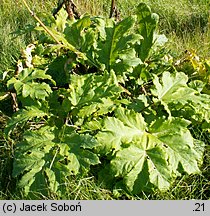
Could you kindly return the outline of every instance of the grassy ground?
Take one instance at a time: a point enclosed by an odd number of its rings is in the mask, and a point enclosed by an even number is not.
[[[180,0],[176,1],[170,0],[143,0],[150,5],[153,11],[159,14],[160,18],[160,26],[159,31],[166,34],[169,40],[168,46],[176,56],[181,56],[184,50],[192,48],[196,49],[200,56],[206,57],[210,57],[210,24],[209,11],[210,9],[209,0]],[[152,194],[142,194],[137,197],[126,195],[119,197],[117,192],[113,194],[109,190],[101,188],[97,183],[93,177],[88,177],[80,180],[72,178],[67,184],[68,193],[61,197],[51,194],[47,197],[40,197],[46,199],[140,199],[210,199],[210,185],[209,181],[210,177],[210,138],[209,134],[204,134],[196,128],[193,128],[192,131],[196,137],[200,138],[207,144],[204,163],[202,167],[202,174],[194,176],[185,176],[176,180],[170,189],[163,193],[156,191]],[[13,32],[35,22],[23,5],[21,0],[14,1],[6,0],[1,0],[0,9],[0,72],[12,67],[16,62],[20,55],[20,50],[27,44],[36,37],[34,34],[28,33],[20,37],[14,39]],[[13,191],[15,185],[11,177],[13,151],[15,143],[5,139],[2,132],[8,116],[0,112],[0,199],[25,199],[22,195],[14,195]],[[110,1],[100,0],[88,0],[84,1],[78,0],[73,1],[79,6],[78,9],[82,12],[88,12],[94,15],[98,15],[109,16],[109,11]],[[57,0],[47,0],[43,1],[33,0],[27,0],[40,17],[45,13],[51,13],[56,4]],[[124,0],[119,2],[118,6],[122,17],[132,13],[139,1],[133,0]]]

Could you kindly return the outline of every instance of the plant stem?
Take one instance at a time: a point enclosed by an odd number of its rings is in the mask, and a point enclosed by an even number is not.
[[[110,14],[109,18],[112,18],[116,8],[115,5],[115,0],[112,0],[111,5]]]
[[[53,34],[45,25],[36,15],[30,8],[25,0],[22,0],[28,11],[30,12],[31,16],[33,16],[37,21],[43,28],[56,42],[57,43],[60,45],[61,45],[61,43]]]

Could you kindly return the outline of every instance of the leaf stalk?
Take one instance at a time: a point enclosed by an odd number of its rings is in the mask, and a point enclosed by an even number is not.
[[[53,34],[45,25],[36,15],[34,12],[34,11],[31,10],[29,6],[25,0],[22,0],[22,1],[26,7],[29,12],[30,12],[31,16],[35,18],[37,21],[49,35],[55,40],[57,44],[62,45],[61,43]]]

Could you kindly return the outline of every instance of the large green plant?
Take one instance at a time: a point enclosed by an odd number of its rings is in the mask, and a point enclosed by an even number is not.
[[[201,141],[194,139],[188,128],[193,124],[209,124],[210,96],[190,87],[187,75],[181,72],[177,72],[169,63],[165,68],[164,63],[157,71],[151,69],[157,61],[151,60],[154,55],[158,56],[158,46],[163,36],[159,36],[156,31],[158,16],[152,13],[146,4],[142,3],[137,8],[136,15],[126,18],[119,22],[101,17],[92,17],[85,15],[78,20],[68,20],[65,11],[61,10],[57,18],[49,17],[47,28],[53,35],[53,39],[41,26],[36,28],[41,34],[39,40],[35,42],[33,51],[22,59],[24,66],[30,60],[29,68],[26,66],[7,82],[8,90],[16,92],[20,110],[10,119],[4,132],[8,137],[18,125],[25,125],[26,130],[23,134],[22,139],[16,146],[13,168],[13,177],[17,178],[17,186],[27,194],[31,191],[45,194],[49,192],[56,193],[62,192],[69,175],[84,175],[90,171],[101,178],[107,186],[123,188],[128,191],[137,194],[144,190],[155,188],[162,190],[167,189],[175,178],[184,173],[191,174],[200,173],[199,167],[202,163],[204,145]],[[158,64],[163,60],[160,52]],[[164,71],[169,68],[171,72]],[[29,59],[31,53],[33,59]],[[54,37],[58,43],[54,42]]]

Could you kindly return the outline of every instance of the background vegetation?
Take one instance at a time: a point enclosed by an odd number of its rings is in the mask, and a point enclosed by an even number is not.
[[[159,31],[167,35],[169,41],[166,47],[171,50],[171,54],[178,59],[184,57],[184,50],[195,49],[198,54],[201,58],[210,58],[210,20],[209,16],[210,6],[209,0],[180,0],[176,1],[168,0],[144,0],[160,17],[160,24]],[[204,141],[207,145],[204,162],[201,175],[189,176],[184,176],[177,180],[172,186],[170,190],[163,193],[156,191],[152,194],[142,194],[138,197],[134,197],[127,194],[118,196],[117,192],[112,192],[102,188],[97,183],[93,177],[85,178],[81,180],[73,178],[69,181],[67,185],[69,193],[63,195],[63,197],[58,197],[53,194],[42,198],[49,199],[146,199],[210,199],[210,185],[209,181],[210,177],[210,137],[209,133],[202,133],[199,128],[191,128],[194,136]],[[1,0],[0,9],[0,77],[4,71],[14,66],[21,55],[21,49],[36,38],[36,34],[27,32],[21,36],[15,37],[14,32],[19,32],[26,26],[30,27],[35,22],[26,9],[20,0],[15,1],[5,0]],[[7,120],[11,114],[9,101],[7,101],[0,105],[0,199],[25,199],[20,194],[16,195],[12,193],[15,186],[15,181],[11,177],[13,151],[16,143],[5,139],[2,132]],[[84,1],[78,0],[74,0],[82,14],[86,12],[95,15],[109,16],[110,1],[100,0],[88,0]],[[30,0],[30,5],[41,19],[47,14],[51,14],[54,7],[56,6],[57,0]],[[129,15],[141,1],[133,0],[124,0],[117,3],[122,17]],[[17,134],[16,140],[18,140],[20,134]]]

